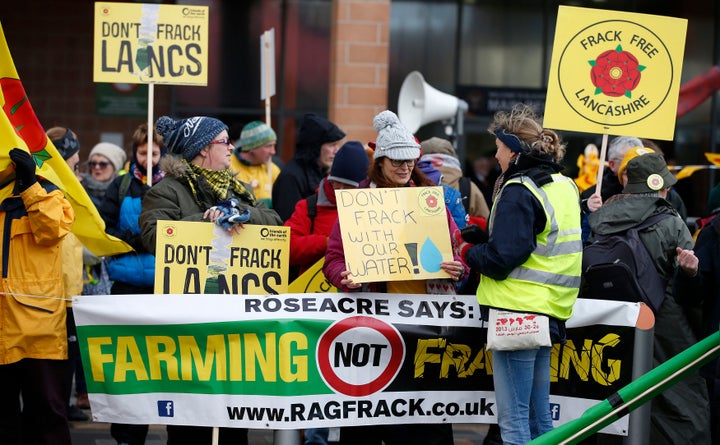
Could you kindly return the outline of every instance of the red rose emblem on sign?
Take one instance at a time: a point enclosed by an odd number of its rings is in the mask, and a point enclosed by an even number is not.
[[[595,94],[603,93],[608,96],[615,97],[623,96],[631,97],[631,91],[635,89],[639,83],[641,78],[641,72],[646,68],[640,65],[636,57],[629,52],[623,51],[620,45],[616,49],[606,51],[601,54],[593,61],[588,61],[592,67],[590,75],[593,85],[596,87]]]
[[[438,202],[435,196],[428,196],[426,200],[426,205],[427,203],[428,207],[433,208],[437,206]]]

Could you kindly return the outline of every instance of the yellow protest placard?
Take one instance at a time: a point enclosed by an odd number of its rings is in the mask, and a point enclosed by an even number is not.
[[[544,127],[555,129],[632,136],[668,140],[673,139],[687,24],[686,19],[575,7],[559,6],[544,117]]]
[[[337,288],[328,281],[324,275],[322,269],[324,262],[324,256],[291,283],[288,285],[288,293],[333,293],[337,292]]]
[[[377,188],[336,190],[337,206],[347,269],[351,271],[354,282],[397,281],[450,277],[440,267],[441,261],[451,261],[453,257],[442,187],[404,187],[400,188]]]
[[[227,294],[260,295],[286,293],[288,288],[289,248],[290,231],[288,227],[276,226],[245,225],[240,234],[232,235],[217,225],[205,222],[161,221],[157,222],[155,293],[164,294]]]
[[[94,82],[175,84],[180,85],[207,85],[208,65],[208,29],[209,7],[202,6],[126,3],[95,2],[94,44]]]

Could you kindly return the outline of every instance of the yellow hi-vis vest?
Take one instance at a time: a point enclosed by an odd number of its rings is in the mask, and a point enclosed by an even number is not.
[[[505,280],[497,280],[483,275],[477,290],[477,299],[480,304],[505,309],[546,314],[561,320],[570,318],[580,285],[582,250],[579,197],[577,187],[571,179],[560,174],[552,174],[552,181],[540,188],[528,177],[522,176],[508,180],[499,193],[496,201],[501,199],[504,188],[511,184],[520,184],[528,188],[543,206],[547,221],[543,231],[537,236],[536,247],[526,262],[512,270]],[[495,212],[491,212],[489,230],[492,235]]]

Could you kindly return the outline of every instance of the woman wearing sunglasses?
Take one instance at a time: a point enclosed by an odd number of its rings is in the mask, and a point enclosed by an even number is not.
[[[413,135],[401,124],[397,116],[392,111],[383,111],[374,118],[373,125],[378,133],[373,159],[367,179],[360,183],[359,188],[392,188],[436,185],[417,166],[417,161],[420,156],[420,145]],[[465,277],[467,269],[456,254],[452,261],[445,261],[440,263],[441,268],[450,275],[453,279],[393,281],[366,284],[356,283],[349,270],[346,270],[345,255],[339,223],[336,222],[329,237],[323,272],[330,283],[337,287],[339,291],[348,292],[362,291],[407,294],[425,294],[454,293],[456,283]],[[405,444],[426,445],[453,445],[452,425],[447,423],[439,424],[422,424],[376,425],[341,428],[339,445],[379,445],[383,442],[387,445]],[[446,208],[446,215],[449,227],[448,238],[452,241],[451,234],[458,228]],[[442,283],[446,286],[437,286]]]
[[[106,190],[109,185],[122,169],[127,158],[126,152],[120,147],[112,143],[106,142],[100,142],[94,146],[89,155],[87,165],[89,173],[84,175],[81,181],[84,187],[90,196],[95,205],[99,206],[105,195]]]

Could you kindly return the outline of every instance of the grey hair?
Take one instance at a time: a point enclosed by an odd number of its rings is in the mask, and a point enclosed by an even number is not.
[[[643,143],[639,138],[630,136],[620,136],[615,138],[608,144],[607,159],[610,160],[616,160],[620,161],[628,150],[634,147],[643,147]]]

